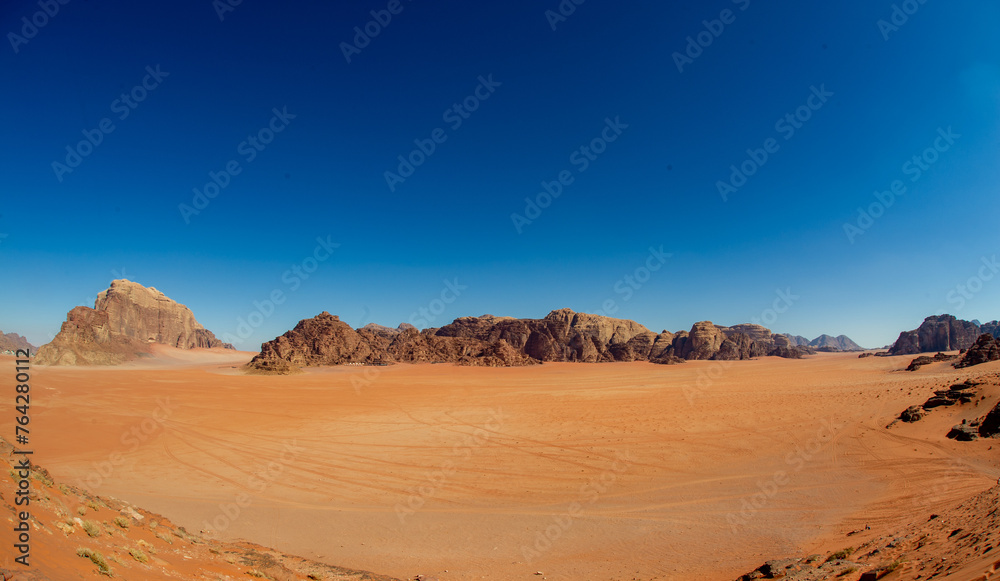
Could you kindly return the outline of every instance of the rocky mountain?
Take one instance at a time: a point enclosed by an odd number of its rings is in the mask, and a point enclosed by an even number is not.
[[[71,310],[56,337],[49,343],[39,348],[35,362],[42,365],[116,365],[150,352],[150,344],[156,343],[184,349],[222,347],[233,348],[223,343],[196,321],[190,309],[172,300],[153,287],[148,288],[128,280],[114,280],[108,289],[98,295],[94,308],[78,307]]]
[[[809,346],[819,349],[825,349],[843,351],[860,351],[864,349],[848,337],[844,335],[840,335],[835,337],[825,334],[818,337],[809,343]]]
[[[965,349],[974,343],[980,334],[980,327],[975,323],[957,319],[953,316],[945,314],[927,317],[918,329],[902,332],[890,350],[890,355],[904,355]]]
[[[634,321],[574,312],[568,308],[550,312],[544,319],[520,319],[489,315],[459,318],[446,326],[419,331],[411,325],[401,325],[395,329],[379,325],[368,325],[356,330],[327,312],[299,322],[294,329],[262,345],[261,353],[248,364],[251,372],[272,373],[291,373],[298,367],[352,363],[359,364],[391,364],[399,362],[446,362],[474,366],[520,366],[552,361],[577,362],[647,361],[664,364],[677,363],[687,359],[747,359],[764,356],[801,357],[801,353],[786,338],[758,325],[718,326],[706,321],[695,324],[690,331],[655,333]]]
[[[1000,340],[988,333],[983,333],[955,365],[956,368],[961,368],[968,367],[992,361],[1000,360]]]
[[[28,342],[26,338],[15,333],[4,333],[0,330],[0,353],[7,352],[14,352],[19,349],[31,350],[30,351],[33,355],[37,349],[36,347]]]
[[[830,335],[824,334],[812,340],[808,340],[806,337],[786,334],[785,337],[787,337],[792,345],[798,347],[810,347],[817,350],[832,351],[861,351],[865,350],[844,334],[834,337]]]

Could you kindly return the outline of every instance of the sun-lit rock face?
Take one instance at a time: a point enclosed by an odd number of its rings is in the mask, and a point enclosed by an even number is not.
[[[70,311],[60,331],[52,341],[39,349],[35,362],[42,365],[116,365],[135,358],[150,351],[150,344],[161,344],[182,349],[229,347],[198,323],[190,309],[174,301],[156,289],[127,280],[114,280],[108,289],[98,295],[94,308],[76,307]]]

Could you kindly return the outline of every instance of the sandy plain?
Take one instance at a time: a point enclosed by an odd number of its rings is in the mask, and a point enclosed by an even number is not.
[[[847,545],[846,533],[862,528],[849,544],[879,535],[993,486],[1000,474],[996,441],[955,442],[944,437],[951,425],[983,414],[1000,400],[1000,362],[957,371],[942,362],[904,373],[909,357],[858,359],[856,354],[821,354],[801,360],[770,358],[744,362],[549,364],[527,368],[469,368],[435,364],[311,369],[294,376],[247,376],[239,368],[251,353],[159,349],[156,358],[115,368],[34,368],[32,433],[35,459],[57,479],[143,506],[209,538],[247,540],[327,563],[407,578],[420,574],[446,579],[536,579],[538,570],[548,579],[734,579],[769,559],[835,550]],[[977,404],[936,411],[922,422],[885,427],[906,407],[924,402],[933,391],[969,377],[989,379]],[[4,414],[0,431],[14,433],[10,414]]]

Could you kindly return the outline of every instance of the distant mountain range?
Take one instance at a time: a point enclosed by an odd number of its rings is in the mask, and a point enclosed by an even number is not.
[[[4,333],[0,330],[0,353],[7,352],[14,352],[19,349],[28,349],[33,354],[37,348],[28,342],[26,338],[16,333]]]
[[[812,340],[807,339],[806,337],[786,334],[792,344],[797,347],[810,347],[817,350],[860,351],[865,349],[843,334],[836,337],[827,334],[823,334]]]

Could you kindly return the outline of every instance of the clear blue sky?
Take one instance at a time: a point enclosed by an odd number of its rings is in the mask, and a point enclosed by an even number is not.
[[[967,298],[957,293],[997,249],[1000,162],[1000,4],[986,0],[929,1],[892,29],[893,2],[845,1],[585,2],[558,20],[559,2],[243,2],[220,18],[211,0],[121,3],[71,0],[49,18],[34,1],[6,1],[0,9],[0,45],[3,205],[0,209],[0,327],[44,344],[75,305],[92,305],[94,295],[123,274],[188,305],[209,330],[230,335],[277,289],[286,300],[266,317],[260,316],[242,348],[252,348],[326,309],[354,325],[375,322],[395,326],[423,307],[440,313],[430,326],[480,313],[539,318],[557,307],[597,313],[612,298],[615,316],[637,320],[655,331],[685,329],[700,319],[729,325],[763,317],[775,331],[809,336],[846,333],[864,346],[881,346],[935,312],[985,320],[1000,318],[1000,278],[974,281]],[[907,190],[861,233],[843,229],[896,180]],[[718,189],[754,150],[771,147],[767,160],[736,191]],[[340,245],[307,279],[284,273],[313,255],[319,237]],[[541,214],[525,214],[526,201],[562,174],[570,182]],[[398,11],[359,51],[344,46],[387,7]],[[385,176],[417,147],[435,150],[403,182]],[[211,178],[228,184],[197,214],[182,211]],[[642,283],[627,281],[660,246],[670,257]],[[799,297],[775,319],[767,315],[781,288]],[[437,303],[448,279],[466,288],[449,304]],[[98,145],[79,147],[85,130]],[[808,120],[777,123],[789,113]]]

